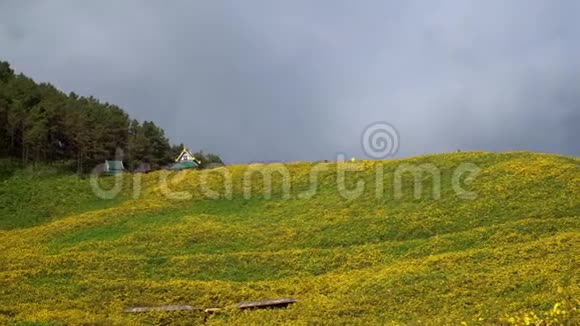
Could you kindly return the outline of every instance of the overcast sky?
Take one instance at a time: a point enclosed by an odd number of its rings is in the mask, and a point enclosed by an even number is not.
[[[15,70],[41,81],[51,82],[63,91],[93,96],[118,105],[138,120],[152,120],[165,129],[171,141],[220,154],[228,162],[332,159],[338,153],[365,158],[360,138],[366,126],[378,121],[388,122],[399,131],[399,157],[456,150],[531,150],[580,156],[580,1],[534,0],[436,1],[295,1],[142,1],[132,0],[88,1],[0,0],[0,60],[8,60]]]

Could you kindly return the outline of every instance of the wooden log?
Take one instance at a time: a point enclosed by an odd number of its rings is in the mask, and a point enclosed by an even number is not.
[[[190,305],[163,305],[161,306],[151,306],[133,307],[125,309],[124,311],[130,313],[136,313],[152,311],[170,311],[193,310],[202,310],[200,309]]]
[[[237,304],[236,307],[240,309],[254,309],[275,308],[280,308],[287,307],[288,305],[296,302],[296,300],[292,298],[283,298],[281,299],[267,300],[247,302],[242,302]]]
[[[209,308],[205,309],[197,308],[191,305],[163,305],[161,306],[147,306],[133,307],[125,309],[124,312],[131,313],[137,313],[155,311],[178,311],[191,310],[202,311],[209,314],[215,313],[224,310],[223,308]],[[283,299],[263,300],[259,301],[241,302],[229,308],[246,309],[254,309],[277,308],[283,308],[288,306],[288,305],[296,302],[296,300],[292,298],[281,298]]]
[[[223,311],[225,309],[221,308],[208,308],[203,311],[206,313],[211,314]]]

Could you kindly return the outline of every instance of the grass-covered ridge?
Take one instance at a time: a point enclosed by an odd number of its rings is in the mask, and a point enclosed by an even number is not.
[[[18,170],[9,176],[0,177],[0,230],[28,227],[45,223],[69,215],[90,210],[95,210],[110,207],[124,200],[122,195],[113,200],[104,200],[95,196],[87,179],[75,176],[65,175],[49,169],[34,171],[28,170]],[[111,180],[104,180],[105,182],[110,184]]]
[[[352,189],[358,179],[367,182],[364,192],[356,199],[344,199],[337,189],[336,164],[321,165],[329,168],[317,175],[320,183],[313,196],[298,196],[311,188],[310,172],[315,163],[286,164],[291,180],[290,197],[285,199],[283,183],[274,173],[271,200],[263,197],[260,178],[256,175],[252,197],[245,199],[242,179],[249,166],[227,167],[232,179],[232,198],[207,199],[199,190],[203,183],[223,193],[223,169],[205,175],[195,170],[184,176],[170,176],[168,187],[175,191],[190,191],[190,200],[167,200],[159,180],[160,172],[143,176],[141,195],[133,199],[132,176],[126,176],[121,198],[98,209],[93,199],[62,201],[53,217],[0,231],[0,323],[27,322],[134,324],[165,322],[188,324],[201,322],[204,317],[196,312],[132,315],[122,313],[124,307],[139,305],[190,304],[201,307],[225,306],[241,301],[292,296],[299,302],[283,310],[228,312],[208,317],[207,324],[289,323],[404,324],[490,324],[531,321],[538,319],[578,322],[580,236],[580,159],[574,158],[521,152],[513,153],[456,153],[380,162],[371,161],[355,163],[361,171],[348,173],[345,184]],[[423,196],[413,199],[412,177],[404,176],[403,198],[393,198],[393,175],[401,164],[431,164],[441,171],[441,199],[428,195],[433,177],[423,176]],[[479,174],[463,187],[477,194],[474,200],[461,199],[454,191],[450,179],[460,164],[469,162],[481,168]],[[380,166],[385,196],[376,197],[376,166]],[[74,198],[79,189],[73,187],[70,196]],[[65,181],[55,179],[55,187]],[[18,214],[3,219],[18,218]]]

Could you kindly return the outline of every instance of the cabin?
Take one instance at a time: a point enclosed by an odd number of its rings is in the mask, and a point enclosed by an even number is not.
[[[103,171],[104,174],[110,175],[114,175],[119,174],[124,172],[124,166],[122,161],[110,160],[106,160],[104,164]]]
[[[194,161],[198,162],[198,161],[187,147],[184,147],[179,155],[175,161],[175,162],[179,162]]]
[[[198,168],[200,167],[201,163],[187,148],[188,147],[184,147],[179,155],[176,159],[174,164],[169,168],[172,170],[180,170]]]

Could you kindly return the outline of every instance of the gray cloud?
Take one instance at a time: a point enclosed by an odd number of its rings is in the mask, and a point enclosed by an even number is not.
[[[359,138],[365,126],[375,121],[388,121],[398,129],[401,137],[400,156],[456,150],[530,150],[580,155],[580,61],[580,24],[574,15],[580,11],[580,2],[574,1],[390,1],[328,1],[246,2],[222,1],[174,1],[170,2],[112,1],[90,2],[68,1],[7,1],[0,3],[0,56],[19,70],[39,81],[49,81],[64,90],[97,97],[121,106],[138,119],[154,120],[165,129],[172,140],[219,153],[228,161],[331,159],[338,152],[364,157]]]

